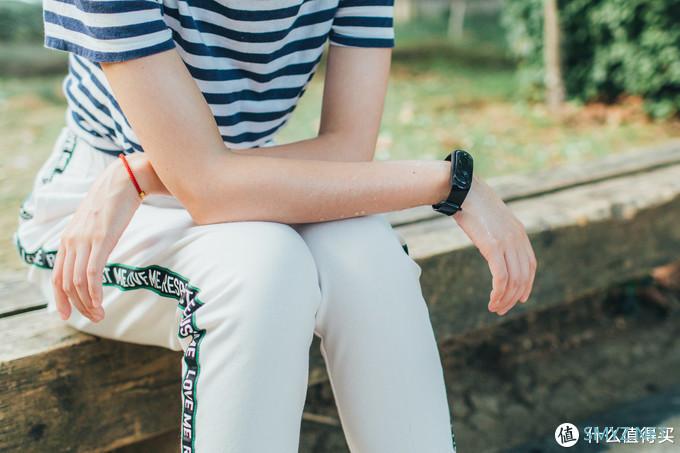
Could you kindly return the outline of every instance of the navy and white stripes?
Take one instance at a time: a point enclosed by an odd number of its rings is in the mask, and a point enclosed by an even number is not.
[[[44,0],[45,46],[70,52],[69,73],[62,84],[68,101],[67,121],[80,136],[96,148],[110,153],[144,151],[111,92],[99,63],[128,60],[176,48],[209,104],[226,145],[237,149],[263,145],[286,123],[315,71],[327,40],[333,45],[359,47],[394,47],[393,0]]]

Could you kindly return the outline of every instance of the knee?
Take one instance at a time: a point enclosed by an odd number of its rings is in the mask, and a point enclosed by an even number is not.
[[[217,313],[216,318],[229,324],[236,323],[243,327],[252,326],[259,331],[266,329],[296,329],[292,324],[306,322],[314,316],[320,301],[320,293],[316,265],[309,249],[300,235],[288,225],[272,222],[236,222],[201,226],[205,230],[200,239],[210,250],[210,262],[205,265],[215,268],[211,273],[219,282],[206,305],[210,304],[214,307],[207,311]]]
[[[427,306],[423,297],[419,280],[421,272],[420,266],[405,252],[395,231],[383,216],[368,216],[310,225],[300,230],[311,250],[319,271],[322,301],[316,317],[317,332],[330,344],[346,335],[348,325],[351,331],[365,338],[373,338],[373,331],[379,331],[381,335],[396,338],[403,334],[403,329],[414,322],[429,322]]]
[[[356,281],[356,279],[379,279],[404,277],[404,272],[420,276],[421,269],[408,255],[401,244],[399,237],[385,217],[380,214],[310,225],[303,233],[305,239],[320,267],[330,268],[334,273]]]
[[[374,298],[373,305],[400,293],[420,291],[419,280],[421,268],[404,250],[397,234],[384,216],[372,215],[337,221],[314,224],[303,230],[303,236],[312,252],[322,279],[321,285],[325,295],[332,297],[340,293],[344,296],[343,306],[347,307],[353,301],[362,304],[366,303],[367,298]]]

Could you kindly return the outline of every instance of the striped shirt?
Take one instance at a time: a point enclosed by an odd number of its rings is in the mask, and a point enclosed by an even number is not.
[[[235,149],[263,146],[286,123],[316,70],[326,44],[359,47],[394,47],[393,0],[43,0],[43,12],[46,47],[69,52],[69,71],[63,82],[63,89],[68,102],[65,121],[77,134],[97,149],[111,153],[144,151],[113,94],[98,63],[129,60],[176,48],[211,109],[225,144]]]

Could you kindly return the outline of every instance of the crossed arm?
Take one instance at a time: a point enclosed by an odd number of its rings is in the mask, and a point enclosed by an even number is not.
[[[129,157],[146,192],[172,194],[180,201],[198,224],[253,220],[299,223],[331,220],[396,210],[438,202],[448,195],[449,163],[441,161],[372,161],[384,103],[391,53],[391,49],[362,49],[331,46],[326,74],[320,130],[315,138],[285,145],[246,150],[226,149],[211,110],[175,49],[120,63],[101,64],[117,100],[146,151]],[[103,319],[101,273],[107,258],[138,206],[139,201],[120,165],[116,162],[94,184],[63,234],[53,273],[53,280],[58,310],[64,319],[70,315],[72,303],[83,314],[96,322]],[[504,315],[519,300],[526,301],[530,293],[536,266],[534,254],[523,226],[487,184],[476,176],[463,208],[454,218],[487,260],[493,276],[493,286],[488,307],[490,311]],[[118,197],[115,203],[101,203],[102,197]],[[116,206],[115,214],[106,210],[106,206]]]
[[[158,176],[167,188],[186,208],[197,223],[215,223],[228,221],[257,220],[297,223],[323,221],[393,210],[441,201],[447,194],[448,164],[433,161],[371,162],[381,116],[389,66],[390,49],[349,49],[332,46],[320,131],[318,138],[289,145],[275,146],[263,152],[253,153],[230,152],[225,146],[209,107],[175,49],[121,64],[104,64],[103,69],[116,97],[142,144]]]

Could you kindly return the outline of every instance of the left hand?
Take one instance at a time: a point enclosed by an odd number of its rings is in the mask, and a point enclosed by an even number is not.
[[[537,261],[531,244],[523,224],[490,186],[475,176],[467,196],[463,204],[463,208],[452,216],[478,249],[487,262],[493,277],[488,310],[503,316],[519,301],[523,303],[527,301],[532,290],[537,266]]]

